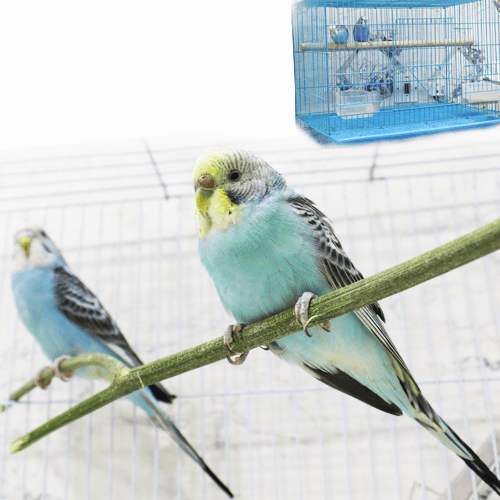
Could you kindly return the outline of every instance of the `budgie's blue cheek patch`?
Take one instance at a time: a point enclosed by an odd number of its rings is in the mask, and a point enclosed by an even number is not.
[[[236,193],[228,190],[227,189],[226,193],[232,204],[236,205],[240,205],[243,201],[242,197]]]

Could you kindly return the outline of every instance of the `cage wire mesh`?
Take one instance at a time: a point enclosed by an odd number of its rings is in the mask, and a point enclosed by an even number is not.
[[[426,134],[447,130],[488,126],[500,122],[500,3],[495,0],[305,0],[295,4],[292,9],[297,123],[321,142],[361,142]]]
[[[75,273],[97,294],[141,358],[148,362],[221,335],[230,320],[221,306],[211,281],[198,260],[191,173],[196,157],[208,148],[157,142],[145,149],[143,144],[107,145],[25,159],[15,153],[1,160],[0,239],[0,334],[0,398],[5,403],[11,393],[47,363],[42,352],[17,318],[10,288],[10,263],[14,232],[34,223],[44,227],[58,245]],[[466,466],[409,417],[394,418],[333,390],[258,348],[240,368],[222,361],[164,382],[178,398],[164,409],[223,481],[242,499],[319,498],[433,500],[470,498],[464,491],[473,488],[470,475],[458,493],[451,482]],[[499,131],[489,129],[393,144],[367,145],[354,149],[318,148],[306,138],[235,144],[263,157],[284,175],[291,187],[313,200],[328,214],[340,239],[357,267],[366,275],[383,270],[500,217]],[[0,499],[224,498],[223,492],[128,400],[118,401],[54,433],[19,454],[8,455],[9,443],[105,386],[103,382],[74,379],[68,385],[56,380],[46,393],[37,389],[0,416]],[[437,279],[382,301],[390,334],[430,402],[446,421],[477,451],[484,441],[491,450],[496,428],[500,427],[500,328],[499,289],[500,257],[498,252]],[[482,489],[474,489],[471,498],[478,499]]]

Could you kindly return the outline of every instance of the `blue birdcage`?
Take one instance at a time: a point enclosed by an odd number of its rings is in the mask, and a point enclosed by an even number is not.
[[[320,142],[350,143],[403,138],[432,133],[493,125],[500,122],[500,0],[305,0],[294,4],[292,14],[295,78],[296,112],[297,123]]]

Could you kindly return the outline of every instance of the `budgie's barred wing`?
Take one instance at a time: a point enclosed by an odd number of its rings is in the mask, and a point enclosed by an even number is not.
[[[390,355],[392,364],[400,383],[411,406],[406,411],[440,441],[464,460],[470,468],[500,495],[500,483],[498,479],[474,452],[441,418],[433,409],[422,394],[418,386],[388,335],[380,319],[384,318],[381,309],[377,303],[354,312],[364,325],[386,349]],[[287,200],[295,211],[308,225],[314,229],[314,234],[321,257],[325,277],[334,289],[349,285],[363,278],[346,255],[342,247],[325,215],[308,199],[298,196]],[[392,410],[394,405],[386,401],[387,409],[380,405],[381,399],[374,402],[372,396],[368,397],[354,385],[348,383],[348,390],[341,390],[369,404],[389,413],[398,414]],[[332,385],[328,380],[327,374],[325,383]]]
[[[94,294],[81,282],[79,278],[61,266],[54,269],[55,277],[55,287],[56,303],[59,311],[73,323],[106,345],[122,359],[133,367],[142,365],[143,363],[130,346],[114,321]],[[175,396],[171,394],[160,384],[156,384],[150,387],[156,399],[167,402],[171,402]]]
[[[355,267],[346,254],[334,232],[326,216],[315,206],[311,200],[301,196],[296,196],[287,200],[293,209],[314,231],[314,235],[321,258],[321,263],[325,277],[330,284],[333,290],[341,288],[361,280],[363,276]],[[365,326],[385,348],[391,355],[392,363],[402,386],[414,410],[418,413],[423,412],[426,416],[425,420],[434,420],[435,413],[422,395],[413,377],[382,324],[385,318],[379,303],[375,303],[354,312]]]
[[[318,249],[322,257],[322,263],[324,270],[325,277],[330,284],[333,290],[341,288],[361,280],[363,276],[355,267],[343,249],[340,242],[336,236],[327,218],[314,204],[311,200],[301,196],[296,196],[287,200],[299,216],[313,229]],[[368,306],[382,321],[386,321],[383,312],[379,304],[376,302]]]

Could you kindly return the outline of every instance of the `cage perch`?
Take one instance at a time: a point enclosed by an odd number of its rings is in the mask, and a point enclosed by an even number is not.
[[[301,43],[301,51],[310,51],[325,50],[325,45],[327,45],[329,51],[336,50],[375,50],[386,49],[409,48],[436,47],[467,46],[474,46],[474,39],[468,39],[457,40],[449,39],[442,39],[440,40],[423,40],[401,41],[381,41],[355,42],[343,44],[339,44],[331,42],[327,44],[323,43]]]

